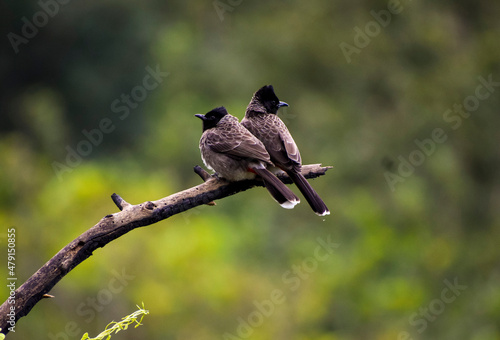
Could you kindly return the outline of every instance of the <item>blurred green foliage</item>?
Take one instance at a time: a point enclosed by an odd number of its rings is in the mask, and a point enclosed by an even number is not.
[[[198,147],[202,124],[192,116],[222,105],[241,119],[253,92],[263,85],[272,83],[280,99],[291,105],[280,112],[301,150],[304,162],[335,166],[326,175],[312,182],[333,213],[325,219],[313,215],[305,201],[291,211],[281,209],[261,187],[222,200],[214,207],[202,206],[152,226],[135,230],[94,253],[51,290],[55,298],[42,301],[22,320],[8,339],[75,339],[86,331],[96,333],[142,300],[151,312],[143,326],[116,336],[121,339],[232,339],[322,339],[500,339],[500,218],[499,86],[477,91],[481,78],[500,82],[499,3],[483,1],[295,1],[194,1],[173,3],[161,1],[100,1],[59,3],[48,0],[43,2],[9,1],[1,5],[3,41],[0,53],[0,217],[2,250],[7,242],[7,228],[16,228],[16,274],[21,284],[54,254],[105,215],[117,211],[109,196],[115,191],[132,204],[157,199],[200,183],[191,167],[201,163]],[[44,19],[40,3],[49,4],[53,13],[32,38],[13,47],[11,32],[21,37],[26,23]],[[154,89],[144,90],[148,67],[169,73]],[[442,129],[447,138],[441,143],[428,144],[435,129]],[[319,247],[318,239],[338,244],[330,253]],[[103,120],[113,123],[114,131],[97,133]],[[117,100],[130,110],[126,117],[112,105]],[[347,56],[340,44],[348,44],[357,51]],[[69,167],[63,172],[54,172],[54,161]],[[68,149],[79,150],[81,159],[68,157]],[[427,155],[414,141],[427,141]],[[465,106],[468,116],[455,111],[455,105]],[[94,145],[82,131],[94,131]],[[5,263],[0,268],[0,277],[8,277]],[[388,6],[399,6],[397,15],[388,11]]]

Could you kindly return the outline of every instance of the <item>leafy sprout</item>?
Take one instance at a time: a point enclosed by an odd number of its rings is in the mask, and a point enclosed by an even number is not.
[[[115,334],[122,330],[126,330],[130,324],[136,323],[135,328],[141,325],[141,323],[145,315],[149,314],[149,311],[144,309],[144,304],[142,304],[142,308],[137,305],[138,310],[131,314],[127,316],[123,317],[121,321],[117,322],[112,321],[106,326],[105,330],[95,337],[90,338],[87,332],[83,335],[81,340],[109,340],[113,334]]]

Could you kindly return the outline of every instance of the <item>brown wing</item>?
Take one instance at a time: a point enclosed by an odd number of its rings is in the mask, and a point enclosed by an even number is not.
[[[222,153],[237,158],[256,159],[271,164],[270,157],[263,144],[245,128],[238,123],[234,124],[220,124],[217,129],[207,131],[206,141],[206,145],[210,147],[214,152]]]
[[[289,131],[284,123],[278,118],[279,124],[279,136],[285,149],[286,154],[291,161],[296,164],[301,165],[301,158],[299,150]]]
[[[242,124],[258,137],[264,144],[274,164],[285,169],[290,169],[294,168],[300,171],[301,159],[300,153],[298,148],[286,126],[276,115],[267,114],[265,115],[255,116],[248,120],[244,120]]]

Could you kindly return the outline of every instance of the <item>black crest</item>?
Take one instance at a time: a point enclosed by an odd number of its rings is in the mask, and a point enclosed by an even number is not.
[[[275,94],[274,89],[272,85],[266,85],[259,89],[255,94],[256,99],[258,99],[261,104],[265,107],[268,113],[276,114],[278,110],[281,106],[288,106],[288,104],[281,102]]]
[[[200,114],[196,114],[195,116],[203,120],[203,131],[215,127],[220,120],[225,116],[228,114],[228,113],[225,107],[221,106],[214,109],[210,111],[204,115]]]

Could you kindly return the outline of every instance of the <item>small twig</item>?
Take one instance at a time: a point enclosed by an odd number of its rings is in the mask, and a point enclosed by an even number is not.
[[[200,176],[204,182],[206,182],[210,179],[214,177],[211,175],[204,169],[198,165],[197,164],[194,168],[194,172]],[[211,206],[215,206],[217,204],[213,201],[209,202],[205,205]]]
[[[128,207],[132,205],[131,204],[127,202],[121,197],[118,194],[114,193],[111,196],[112,199],[116,206],[121,210],[123,210]]]
[[[213,177],[204,169],[198,165],[197,164],[194,168],[194,172],[200,176],[203,180],[205,182],[209,180],[209,179]]]

